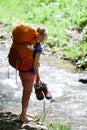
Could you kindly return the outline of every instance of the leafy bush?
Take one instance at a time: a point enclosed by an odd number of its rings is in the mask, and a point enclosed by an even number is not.
[[[80,49],[76,43],[70,43],[69,45],[64,47],[63,56],[66,57],[67,57],[67,59],[72,61],[80,55]]]

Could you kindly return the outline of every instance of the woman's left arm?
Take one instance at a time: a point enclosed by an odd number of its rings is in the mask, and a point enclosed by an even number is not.
[[[40,57],[40,53],[36,53],[34,59],[34,70],[36,74],[36,83],[39,83],[40,81],[39,68],[38,64],[39,62]]]

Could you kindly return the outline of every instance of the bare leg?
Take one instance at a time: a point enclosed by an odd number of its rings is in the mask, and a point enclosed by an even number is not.
[[[21,121],[26,120],[26,115],[28,106],[31,93],[32,92],[30,92],[26,90],[23,91],[22,102],[22,107],[21,118],[20,116],[21,120]]]
[[[21,121],[25,121],[27,118],[26,114],[27,116],[27,110],[30,98],[31,92],[32,92],[32,88],[34,83],[35,77],[35,75],[28,71],[29,72],[21,72],[19,73],[22,83],[23,89],[22,102],[22,110],[20,118]]]

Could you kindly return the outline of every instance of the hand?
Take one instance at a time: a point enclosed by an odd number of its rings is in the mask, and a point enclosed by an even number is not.
[[[40,80],[35,83],[38,85],[39,88],[42,84],[42,81]]]

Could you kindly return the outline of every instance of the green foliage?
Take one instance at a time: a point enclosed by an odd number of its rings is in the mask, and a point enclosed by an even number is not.
[[[57,47],[59,43],[58,38],[57,37],[53,38],[55,37],[48,37],[46,41],[45,40],[45,45],[48,46],[53,47],[53,46]]]
[[[84,42],[80,45],[82,45],[82,51],[84,55],[87,54],[87,43],[85,42]]]
[[[33,1],[25,0],[9,0],[3,1],[5,0],[0,0],[0,23],[3,23],[10,28],[12,28],[15,24],[24,23],[39,25],[44,25],[48,30],[48,37],[46,42],[45,43],[46,46],[49,46],[53,48],[52,51],[55,52],[56,52],[57,49],[56,48],[60,47],[64,48],[63,51],[64,49],[63,55],[67,58],[71,59],[76,58],[82,53],[81,51],[83,50],[84,53],[87,53],[87,47],[81,43],[81,46],[80,43],[78,47],[78,45],[71,45],[68,40],[70,36],[71,35],[67,34],[68,31],[72,31],[73,28],[78,29],[78,31],[83,31],[86,29],[87,23],[87,1],[85,0],[45,0],[31,0]],[[87,42],[87,31],[86,31],[83,38],[83,42]],[[77,49],[74,48],[77,47]],[[82,50],[80,50],[81,47]]]
[[[86,69],[87,67],[87,56],[85,56],[81,57],[80,59],[78,59],[76,63],[75,63],[78,68]]]
[[[86,26],[87,22],[87,16],[85,17],[84,17],[79,21],[78,25],[80,29],[82,29]]]
[[[64,47],[64,49],[63,53],[64,57],[68,57],[66,58],[72,61],[77,57],[80,55],[80,49],[76,43],[70,43],[69,45]]]
[[[55,0],[31,0],[33,1],[25,0],[16,0],[18,1],[12,0],[8,0],[6,1],[0,0],[0,19],[1,19],[3,23],[7,23],[14,24],[14,22],[18,22],[23,21],[30,23],[43,24],[48,27],[49,34],[54,36],[55,35],[56,37],[64,32],[65,32],[66,28],[70,26],[75,26],[75,24],[78,24],[81,18],[83,18],[85,12],[85,18],[86,16],[85,10],[87,6],[86,7],[86,3],[85,5],[86,0],[78,0],[80,1],[74,0]],[[64,36],[60,37],[59,38],[59,39],[63,39]],[[4,18],[3,16],[4,13]]]
[[[11,124],[8,123],[10,122],[3,121],[2,125],[1,123],[0,125],[0,129],[4,130],[9,129],[11,128]]]
[[[53,123],[52,125],[51,123],[49,127],[48,125],[48,130],[70,130],[70,129],[65,123],[64,125],[60,123],[61,124],[57,123]]]

